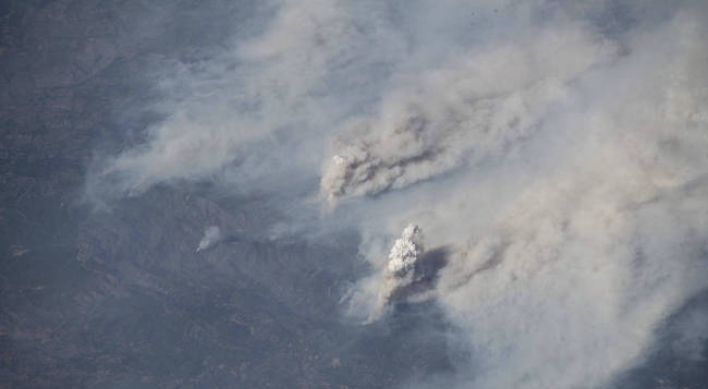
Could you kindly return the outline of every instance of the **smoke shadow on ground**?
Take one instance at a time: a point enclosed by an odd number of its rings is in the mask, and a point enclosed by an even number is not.
[[[413,276],[413,282],[405,285],[393,291],[391,295],[391,301],[396,302],[406,301],[410,298],[416,295],[420,295],[430,290],[434,290],[439,278],[439,273],[447,264],[450,251],[449,247],[439,247],[434,249],[426,251],[415,264]]]

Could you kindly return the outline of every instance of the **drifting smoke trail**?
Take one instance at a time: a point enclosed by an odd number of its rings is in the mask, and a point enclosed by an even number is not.
[[[524,47],[501,47],[484,54],[470,53],[459,65],[432,73],[418,92],[393,97],[385,103],[380,118],[360,120],[334,142],[334,157],[324,166],[320,190],[332,205],[341,197],[377,194],[386,190],[401,188],[439,175],[473,161],[477,161],[505,151],[505,147],[533,134],[554,106],[567,98],[568,85],[594,65],[606,62],[617,52],[611,43],[575,27],[563,29],[553,28],[540,34],[539,38]]]

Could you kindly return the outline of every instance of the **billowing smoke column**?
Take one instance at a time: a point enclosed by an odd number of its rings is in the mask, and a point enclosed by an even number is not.
[[[199,251],[205,250],[212,247],[218,243],[222,241],[223,237],[220,230],[218,226],[211,226],[206,229],[203,237],[196,248],[196,252],[201,252]]]
[[[617,48],[601,38],[574,28],[564,31],[549,30],[527,47],[501,48],[488,53],[471,55],[456,65],[429,75],[419,90],[392,96],[384,103],[380,117],[357,120],[332,144],[334,156],[322,166],[321,195],[332,205],[342,198],[377,194],[390,189],[403,188],[420,181],[432,178],[460,167],[505,152],[508,147],[538,131],[547,114],[566,99],[569,85],[592,66],[606,62],[614,56]]]
[[[424,251],[422,230],[417,225],[409,224],[403,231],[401,237],[396,240],[389,253],[387,266],[383,276],[383,280],[378,294],[377,305],[369,317],[369,321],[373,321],[379,318],[392,300],[394,295],[409,286],[418,279],[418,274],[416,271],[416,267]]]

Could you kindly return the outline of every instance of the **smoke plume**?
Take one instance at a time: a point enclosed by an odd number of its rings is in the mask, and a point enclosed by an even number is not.
[[[216,226],[210,226],[205,230],[203,238],[200,241],[196,249],[197,252],[208,249],[221,242],[224,238],[221,233],[220,227]]]
[[[369,322],[379,319],[388,305],[391,301],[394,294],[400,291],[415,281],[417,277],[415,270],[417,263],[424,250],[422,232],[418,226],[410,224],[403,230],[401,237],[396,240],[391,248],[388,258],[388,263],[384,273],[375,308],[368,317]]]
[[[407,186],[508,151],[508,147],[539,131],[543,120],[568,97],[568,86],[591,67],[609,61],[617,51],[613,44],[576,26],[555,27],[542,31],[535,40],[492,49],[487,53],[469,53],[450,68],[432,71],[416,90],[395,95],[384,102],[379,117],[358,120],[333,142],[334,157],[324,166],[320,190],[332,205],[341,197],[370,195]]]

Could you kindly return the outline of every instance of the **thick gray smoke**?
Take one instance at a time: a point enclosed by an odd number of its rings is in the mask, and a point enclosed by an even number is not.
[[[116,175],[109,186],[121,193],[138,193],[158,183],[196,179],[235,182],[240,189],[263,189],[263,179],[286,183],[277,189],[287,192],[291,182],[320,182],[294,203],[305,205],[318,196],[334,210],[315,223],[312,215],[292,223],[315,236],[322,226],[359,225],[364,239],[361,248],[375,272],[353,288],[349,301],[352,313],[376,321],[394,300],[435,299],[456,331],[454,341],[468,350],[474,365],[462,365],[444,386],[464,388],[564,389],[601,387],[653,355],[661,326],[692,298],[708,288],[708,43],[708,11],[703,2],[541,1],[531,2],[427,0],[400,2],[337,0],[284,1],[263,34],[199,65],[200,72],[176,72],[178,96],[198,96],[163,103],[171,115],[151,131],[147,144],[120,154],[106,162],[102,175]],[[407,292],[417,281],[416,266],[426,254],[415,226],[395,241],[410,220],[424,230],[426,247],[445,247],[445,264],[419,294]],[[696,333],[708,329],[707,315],[696,314],[677,339],[698,339]],[[700,352],[684,344],[686,358],[701,358]]]
[[[509,147],[540,130],[542,121],[568,98],[568,86],[594,65],[606,63],[618,52],[613,44],[573,24],[560,27],[554,26],[539,32],[534,40],[491,48],[481,53],[472,50],[447,68],[437,69],[425,76],[417,90],[400,92],[384,102],[379,118],[359,120],[333,143],[334,156],[324,167],[321,183],[322,194],[333,204],[341,197],[377,194],[388,189],[402,188],[460,167],[509,151]]]

